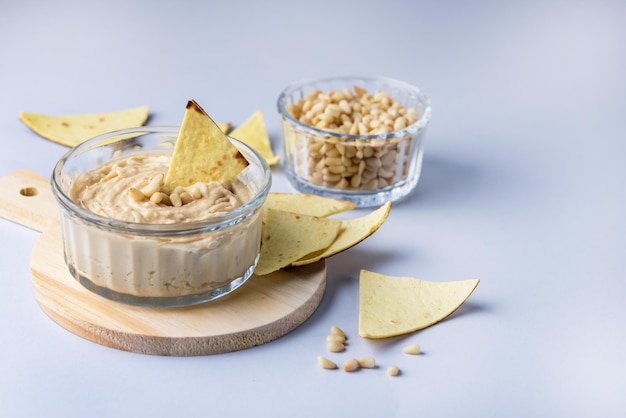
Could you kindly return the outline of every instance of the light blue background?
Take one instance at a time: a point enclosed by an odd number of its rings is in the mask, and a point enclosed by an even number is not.
[[[382,74],[420,86],[433,100],[433,118],[427,134],[422,178],[413,196],[394,207],[384,227],[362,244],[329,260],[328,290],[317,312],[299,328],[275,342],[235,353],[193,358],[168,358],[121,352],[81,339],[54,323],[39,308],[30,290],[29,257],[39,234],[6,221],[0,221],[0,410],[2,417],[67,416],[98,416],[422,417],[616,417],[626,415],[624,396],[626,295],[625,142],[626,3],[619,1],[268,1],[0,1],[0,177],[24,167],[47,177],[66,148],[38,137],[16,119],[21,111],[55,114],[101,112],[146,104],[151,107],[150,125],[180,124],[186,100],[193,97],[217,120],[238,124],[261,108],[276,151],[282,153],[275,102],[281,89],[291,81],[321,75]],[[408,337],[378,343],[357,337],[358,273],[361,267],[386,274],[442,281],[481,278],[480,285],[465,305],[447,321]],[[331,324],[341,326],[350,336],[348,351],[331,359],[374,355],[382,368],[352,374],[320,370],[315,363]],[[425,355],[415,358],[401,354],[402,345],[411,342],[421,343]],[[275,191],[292,191],[278,166],[274,171]],[[396,379],[386,375],[385,367],[395,362],[405,373]]]

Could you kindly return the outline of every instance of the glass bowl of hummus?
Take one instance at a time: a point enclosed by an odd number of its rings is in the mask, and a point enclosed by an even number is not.
[[[53,193],[59,204],[65,261],[71,274],[87,289],[110,300],[139,306],[158,307],[186,306],[210,301],[230,293],[246,282],[252,275],[259,257],[262,220],[262,207],[271,186],[271,171],[265,160],[253,149],[235,139],[229,138],[250,163],[237,177],[228,182],[198,183],[172,191],[165,188],[163,182],[180,127],[145,127],[112,132],[90,139],[67,152],[56,164],[51,179]]]
[[[388,201],[400,201],[409,195],[417,185],[422,167],[424,134],[431,118],[431,106],[429,98],[418,88],[401,81],[380,76],[370,77],[347,76],[305,80],[292,83],[281,92],[277,102],[277,107],[282,129],[286,175],[292,186],[304,193],[311,193],[351,201],[359,207],[378,206]]]

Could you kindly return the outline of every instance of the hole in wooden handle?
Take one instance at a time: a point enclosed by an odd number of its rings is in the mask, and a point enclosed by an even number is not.
[[[38,189],[35,187],[25,187],[20,190],[20,194],[23,196],[29,197],[36,196],[38,193]]]

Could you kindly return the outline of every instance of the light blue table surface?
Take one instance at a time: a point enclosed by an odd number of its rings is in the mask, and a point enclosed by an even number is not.
[[[626,417],[624,386],[626,371],[626,217],[624,116],[626,112],[626,3],[619,1],[442,1],[225,1],[0,1],[0,177],[24,167],[46,177],[66,148],[37,136],[16,118],[21,111],[52,114],[100,112],[147,104],[151,109],[150,125],[180,124],[186,100],[193,97],[217,120],[238,124],[261,108],[275,149],[282,154],[276,98],[286,84],[302,78],[332,75],[386,75],[419,86],[433,101],[433,118],[426,137],[422,177],[411,198],[394,206],[387,222],[370,239],[328,261],[328,287],[319,308],[303,325],[276,341],[243,351],[202,357],[165,357],[136,354],[104,347],[74,335],[47,317],[33,298],[28,261],[39,233],[0,219],[0,417],[205,417],[211,416],[290,417]],[[359,269],[442,282],[480,277],[481,283],[464,306],[448,320],[404,338],[379,343],[357,337]],[[315,357],[325,353],[325,338],[331,325],[341,326],[351,337],[347,353],[328,357],[374,355],[381,367],[356,373],[320,370]],[[274,191],[292,191],[279,164],[274,170]],[[425,354],[416,358],[401,354],[403,344],[420,343]],[[384,372],[389,364],[397,364],[404,372],[394,379]]]

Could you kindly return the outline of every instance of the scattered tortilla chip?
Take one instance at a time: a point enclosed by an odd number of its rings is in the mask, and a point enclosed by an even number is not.
[[[194,100],[190,100],[187,105],[183,120],[167,174],[165,180],[165,185],[172,190],[178,186],[188,186],[197,182],[209,182],[213,181],[226,182],[233,178],[248,166],[248,161],[230,141],[224,132]]]
[[[274,155],[261,110],[258,110],[246,121],[231,132],[230,136],[243,142],[256,150],[265,159],[271,167],[279,162],[279,157]]]
[[[145,123],[149,114],[149,106],[143,106],[124,110],[102,113],[83,114],[55,116],[23,112],[19,113],[19,120],[40,136],[63,145],[72,147],[98,135],[116,130],[139,127]]]
[[[266,209],[263,215],[263,225],[261,246],[259,260],[255,270],[255,275],[263,275],[268,274],[288,266],[294,261],[299,259],[310,253],[318,251],[327,247],[334,241],[339,232],[342,221],[329,218],[309,216],[276,209]]]
[[[388,201],[386,204],[366,215],[359,218],[344,220],[341,221],[341,228],[337,237],[330,246],[316,254],[310,254],[292,263],[295,266],[310,264],[338,253],[346,250],[358,244],[377,231],[387,218],[392,204]]]
[[[479,283],[479,279],[450,282],[431,282],[409,277],[397,277],[387,276],[365,270],[360,270],[358,331],[359,335],[364,338],[377,339],[397,336],[413,332],[430,326],[446,318],[462,305],[472,293]]]
[[[324,217],[350,210],[355,209],[355,204],[351,202],[311,194],[295,193],[288,193],[270,192],[264,204],[264,208],[270,208],[277,209],[313,216]]]

